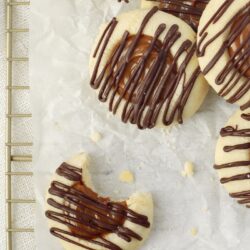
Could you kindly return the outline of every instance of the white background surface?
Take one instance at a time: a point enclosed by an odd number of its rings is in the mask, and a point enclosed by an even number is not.
[[[50,236],[47,229],[47,223],[44,214],[44,195],[52,174],[60,163],[75,153],[84,150],[90,153],[92,160],[93,174],[97,189],[102,194],[116,197],[123,197],[136,190],[147,190],[153,193],[155,204],[155,223],[150,239],[142,249],[147,250],[211,250],[247,250],[249,245],[250,225],[249,210],[236,204],[221,187],[215,172],[212,168],[216,141],[219,131],[233,112],[235,108],[217,97],[214,93],[210,93],[206,101],[199,112],[183,126],[172,129],[171,133],[167,133],[163,130],[138,131],[136,127],[122,124],[119,120],[107,114],[107,107],[99,104],[93,90],[89,88],[88,66],[89,52],[98,28],[104,20],[108,20],[119,11],[119,4],[112,0],[101,1],[97,0],[88,1],[74,0],[33,0],[32,16],[31,59],[32,103],[33,104],[35,145],[34,152],[34,163],[36,171],[36,191],[38,203],[36,232],[38,249],[60,250],[57,240]],[[122,169],[130,169],[135,173],[136,181],[133,185],[120,184],[117,177]],[[196,172],[193,178],[183,178],[180,174],[186,160],[195,162]],[[92,131],[100,131],[103,135],[103,140],[95,145],[89,138]],[[190,232],[193,227],[198,228],[198,235],[194,238]]]

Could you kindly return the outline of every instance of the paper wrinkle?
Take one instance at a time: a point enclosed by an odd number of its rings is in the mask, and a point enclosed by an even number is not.
[[[131,124],[125,124],[108,112],[108,105],[99,103],[96,92],[89,85],[88,63],[90,50],[101,23],[106,22],[118,13],[138,6],[140,1],[135,1],[129,5],[117,3],[113,0],[100,1],[64,0],[33,0],[31,9],[30,68],[34,131],[34,158],[37,205],[36,239],[37,249],[61,250],[58,240],[50,235],[46,219],[44,215],[45,193],[53,173],[60,163],[77,153],[84,151],[90,154],[91,160],[90,170],[97,190],[103,195],[109,195],[117,199],[126,197],[136,190],[152,192],[155,205],[155,220],[150,238],[142,248],[144,250],[197,250],[231,250],[245,250],[249,248],[250,222],[249,210],[235,203],[221,186],[213,167],[215,146],[219,132],[236,108],[221,99],[212,91],[198,113],[183,125],[174,127],[167,131],[163,129],[156,129],[141,131]],[[118,176],[123,169],[130,169],[137,176],[134,184],[120,183]],[[180,174],[186,161],[192,161],[196,167],[195,176],[185,179]],[[93,130],[102,134],[102,140],[94,144],[89,137]],[[198,231],[197,237],[192,237],[190,230],[195,227]]]

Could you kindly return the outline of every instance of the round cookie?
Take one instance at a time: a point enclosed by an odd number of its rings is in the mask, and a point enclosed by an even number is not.
[[[126,201],[113,202],[108,198],[101,197],[94,191],[89,171],[89,161],[87,155],[82,153],[61,164],[51,182],[46,198],[47,202],[46,211],[46,215],[49,220],[49,225],[51,234],[60,239],[61,244],[65,250],[80,250],[84,249],[93,250],[121,249],[128,250],[135,250],[139,248],[148,237],[152,226],[153,216],[153,203],[151,195],[147,193],[135,193]]]
[[[250,4],[249,0],[231,0],[225,1],[211,0],[207,6],[201,18],[198,33],[197,53],[201,69],[209,83],[219,95],[226,99],[230,103],[235,103],[239,105],[242,110],[246,109],[250,107],[250,38]]]
[[[107,102],[109,106],[109,111],[120,116],[123,122],[135,124],[141,129],[150,128],[157,126],[168,126],[178,122],[181,124],[186,119],[192,116],[198,109],[202,103],[208,91],[208,86],[200,72],[197,58],[195,54],[196,46],[196,35],[186,23],[176,17],[158,10],[159,8],[155,7],[150,10],[136,10],[122,14],[113,20],[107,25],[102,26],[96,41],[94,45],[90,60],[91,87],[97,90],[100,102]]]
[[[192,27],[194,31],[197,31],[200,18],[207,4],[210,0],[141,0],[141,8],[150,8],[154,6],[158,6],[161,10],[174,15],[180,18],[187,23]]]
[[[237,199],[240,204],[244,204],[250,208],[250,109],[243,111],[237,111],[229,120],[226,126],[222,130],[221,128],[220,137],[218,141],[216,149],[215,162],[215,168],[218,172],[221,182],[229,193],[231,197]]]

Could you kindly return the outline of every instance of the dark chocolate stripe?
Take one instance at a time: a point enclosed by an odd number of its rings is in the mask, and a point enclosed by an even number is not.
[[[233,198],[240,198],[238,199],[242,198],[243,199],[250,198],[250,191],[241,191],[243,192],[232,193],[229,195]]]
[[[241,150],[250,149],[250,143],[245,143],[243,144],[239,144],[231,146],[226,146],[223,148],[225,152],[230,152],[236,150]]]
[[[103,34],[101,38],[93,55],[94,59],[96,57],[102,43],[103,43],[103,45],[99,54],[100,54],[98,58],[91,78],[90,83],[93,88],[98,88],[98,84],[97,87],[94,83],[94,81],[97,76],[99,68],[99,66],[101,62],[102,56],[109,42],[109,40],[117,24],[117,21],[114,17],[111,22],[108,25],[106,29],[105,29]]]
[[[245,120],[250,121],[250,113],[246,114],[242,114],[241,117]]]
[[[250,202],[250,190],[248,191],[244,191],[235,193],[231,193],[230,196],[233,198],[238,199],[238,203],[241,204],[249,204]],[[249,209],[250,205],[247,206]]]
[[[221,181],[222,184],[225,184],[229,182],[236,181],[247,180],[249,179],[250,181],[250,173],[246,173],[248,174],[241,174],[226,178],[222,178]]]
[[[248,102],[240,107],[242,109],[240,110],[245,110],[249,108],[250,108],[250,99]]]
[[[235,127],[237,128],[235,128],[231,126],[227,126],[227,127],[221,129],[220,134],[223,137],[229,136],[240,137],[250,137],[250,129],[238,129],[238,126]]]
[[[242,205],[250,203],[250,198],[242,200],[240,200],[237,202]],[[249,207],[248,205],[247,207]]]
[[[214,167],[216,169],[221,169],[228,168],[237,167],[250,166],[250,161],[238,161],[234,162],[228,163],[217,165],[219,164],[215,164]]]
[[[73,166],[69,165],[69,164],[65,162],[63,163],[62,163],[60,167],[56,170],[56,173],[60,176],[64,177],[69,180],[72,181],[81,181],[82,172],[81,172],[82,170]]]
[[[122,2],[129,3],[129,0],[118,0],[118,2]]]

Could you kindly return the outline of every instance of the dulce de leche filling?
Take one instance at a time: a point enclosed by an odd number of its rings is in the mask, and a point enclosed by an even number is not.
[[[71,232],[76,235],[80,235],[87,238],[87,239],[91,239],[102,236],[110,232],[109,227],[111,230],[114,226],[118,227],[123,225],[125,220],[125,214],[121,213],[117,213],[109,209],[107,205],[110,201],[110,198],[105,198],[99,197],[97,193],[94,192],[89,188],[82,182],[78,182],[71,187],[80,192],[79,195],[80,197],[80,193],[85,195],[90,199],[85,199],[79,200],[78,204],[76,205],[76,209],[77,213],[75,217],[75,226],[70,228]],[[125,208],[127,208],[126,202],[118,204]]]
[[[133,81],[134,84],[130,84],[127,88],[129,82],[130,82],[133,74],[141,60],[144,58],[145,53],[150,47],[153,41],[153,37],[146,35],[141,35],[141,36],[130,58],[126,68],[119,82],[118,94],[123,96],[124,99],[133,103],[136,103],[139,96],[141,96],[142,83],[146,78],[149,71],[152,67],[156,60],[163,46],[161,41],[157,40],[152,48],[151,52],[148,57],[143,66],[140,70],[142,71],[140,75],[139,79],[134,78]],[[117,69],[121,67],[124,63],[126,59],[126,55],[131,45],[135,38],[135,35],[130,35],[127,40],[123,51],[122,52],[120,59],[112,72],[116,73]],[[169,67],[173,62],[173,56],[169,52],[164,59],[166,62],[166,67]],[[159,80],[151,91],[152,92],[157,88],[161,78],[159,75]],[[175,66],[171,73],[173,78],[177,70]],[[153,101],[153,94],[151,94],[151,98],[149,99],[148,104]],[[160,101],[165,97],[162,95],[159,101]],[[114,47],[116,49],[120,44]]]
[[[233,24],[231,28],[230,35],[234,36],[233,35],[237,30],[243,26],[241,33],[239,34],[231,45],[228,50],[230,58],[232,58],[236,63],[237,61],[236,66],[240,72],[244,74],[245,77],[250,78],[250,22],[247,23],[247,24],[243,21],[244,15],[238,18]]]
[[[180,18],[187,23],[196,31],[197,31],[199,23],[200,18],[209,0],[160,0],[160,9],[167,12],[172,14]]]

